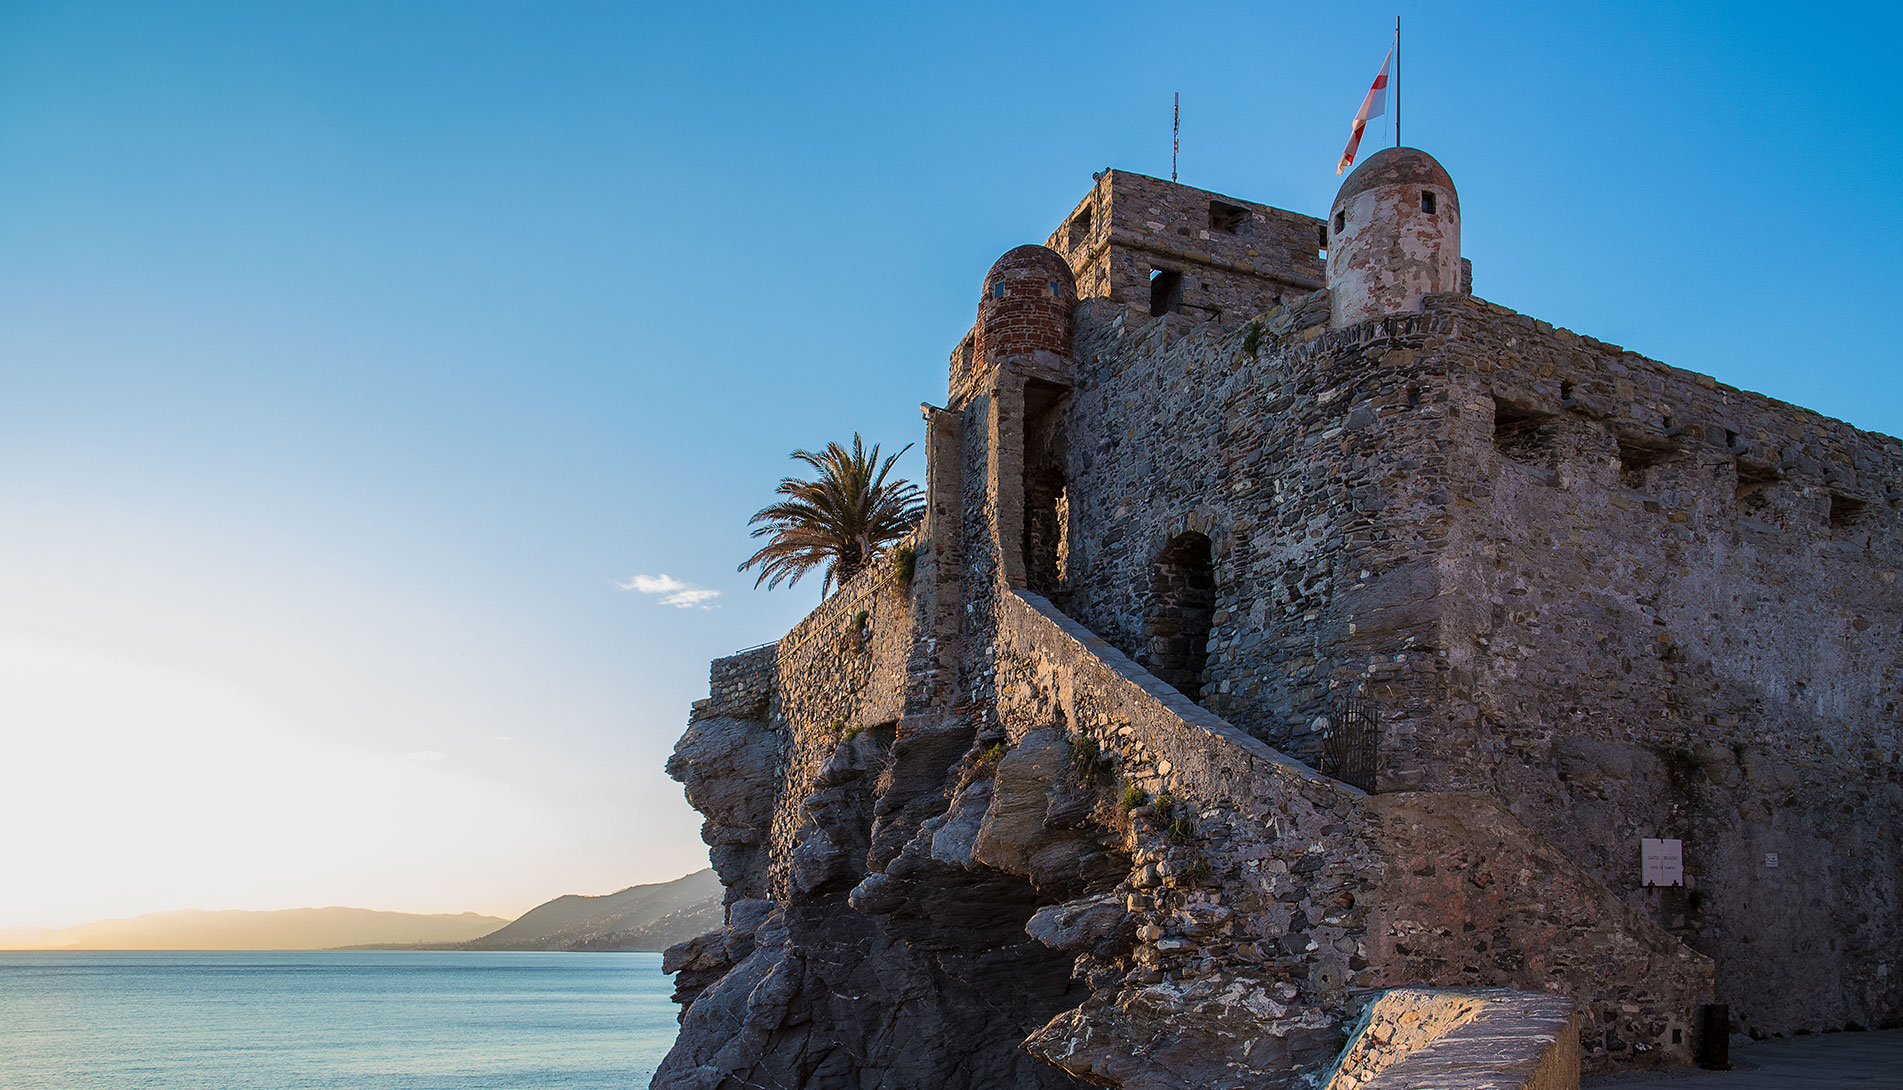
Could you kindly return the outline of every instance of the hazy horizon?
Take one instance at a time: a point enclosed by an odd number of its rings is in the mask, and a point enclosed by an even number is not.
[[[552,896],[667,881],[707,866],[700,823],[663,767],[715,656],[777,638],[817,601],[817,579],[769,595],[734,566],[753,551],[746,520],[792,467],[786,453],[862,434],[894,451],[921,437],[918,403],[944,401],[947,357],[970,326],[984,272],[1005,249],[1046,238],[1106,166],[1170,177],[1172,94],[1182,94],[1181,181],[1309,214],[1328,208],[1350,120],[1386,50],[1396,9],[1366,5],[1146,7],[777,8],[461,5],[62,4],[25,0],[0,7],[0,576],[0,823],[12,831],[0,929],[58,926],[191,906],[254,910],[326,904],[515,917]],[[1405,133],[1453,174],[1478,295],[1561,326],[1882,432],[1903,433],[1903,395],[1882,321],[1899,286],[1896,148],[1873,130],[1900,92],[1868,77],[1903,16],[1882,5],[1845,5],[1829,18],[1765,3],[1728,5],[1723,18],[1630,1],[1583,9],[1406,3]],[[1363,153],[1391,141],[1390,116],[1370,129]]]

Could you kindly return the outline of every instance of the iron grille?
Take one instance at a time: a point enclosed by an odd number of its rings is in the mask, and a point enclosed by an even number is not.
[[[1373,698],[1364,695],[1350,694],[1343,697],[1324,731],[1324,773],[1369,792],[1374,790],[1378,731],[1378,718]]]

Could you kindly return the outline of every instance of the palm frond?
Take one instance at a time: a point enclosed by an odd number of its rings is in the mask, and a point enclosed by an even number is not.
[[[790,456],[815,470],[813,479],[785,477],[774,491],[784,498],[761,509],[749,519],[750,536],[769,540],[736,570],[761,567],[756,583],[774,589],[784,580],[789,587],[823,564],[822,596],[869,566],[891,544],[907,535],[923,519],[924,505],[922,491],[902,478],[890,478],[893,467],[912,445],[882,459],[877,443],[867,450],[856,432],[849,451],[835,441],[819,451],[795,450]]]

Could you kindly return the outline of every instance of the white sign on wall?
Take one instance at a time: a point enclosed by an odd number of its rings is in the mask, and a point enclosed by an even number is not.
[[[1682,840],[1673,838],[1642,838],[1642,886],[1683,886],[1683,863]]]

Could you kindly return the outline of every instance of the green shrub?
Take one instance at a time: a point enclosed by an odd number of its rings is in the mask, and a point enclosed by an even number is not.
[[[908,585],[913,581],[916,571],[917,557],[915,548],[910,545],[901,545],[892,552],[892,563],[898,579]]]
[[[1262,323],[1258,320],[1253,320],[1247,325],[1242,344],[1242,350],[1253,357],[1258,354],[1264,330]]]
[[[1130,783],[1125,785],[1120,797],[1120,805],[1122,809],[1126,813],[1146,804],[1149,800],[1149,795],[1146,790],[1134,783]]]
[[[1010,747],[1004,742],[1000,741],[992,744],[981,750],[965,765],[960,775],[960,786],[966,785],[978,779],[989,769],[993,768],[1001,762]]]
[[[866,727],[864,723],[854,723],[844,728],[840,735],[842,741],[851,741],[864,731]]]

